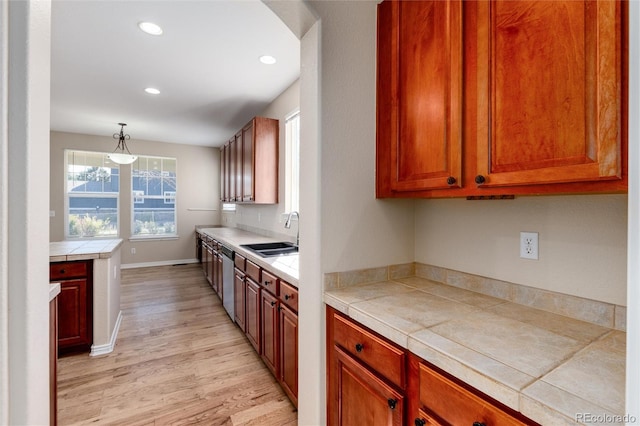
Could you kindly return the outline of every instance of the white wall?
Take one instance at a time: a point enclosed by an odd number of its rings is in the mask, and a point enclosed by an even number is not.
[[[48,188],[45,183],[49,177],[49,130],[51,5],[49,1],[2,1],[0,7],[0,244],[0,424],[23,425],[49,425],[49,301],[48,246],[46,239],[48,232]]]
[[[220,225],[219,180],[219,150],[215,148],[139,140],[135,139],[135,127],[128,130],[132,137],[128,145],[134,154],[177,158],[178,175],[177,188],[177,223],[179,239],[163,241],[128,241],[131,234],[131,213],[130,180],[131,166],[120,166],[121,195],[119,201],[120,214],[119,219],[120,238],[126,239],[122,249],[122,265],[191,260],[195,259],[195,237],[194,230],[196,225]],[[107,152],[113,151],[117,142],[110,136],[100,136],[58,132],[51,132],[50,175],[51,210],[55,211],[55,216],[50,219],[50,241],[60,241],[65,239],[64,232],[64,149],[71,149]],[[136,255],[131,254],[131,248],[136,248]],[[198,210],[196,209],[216,209],[216,211]]]
[[[319,1],[310,3],[321,20],[321,80],[320,113],[322,208],[322,272],[344,271],[414,261],[413,202],[404,200],[375,200],[376,104],[376,2],[327,2]]]
[[[416,239],[416,261],[524,285],[626,306],[626,255],[627,195],[576,195],[563,196],[518,197],[514,200],[495,200],[469,201],[462,199],[423,200],[416,203]],[[526,260],[519,257],[519,231],[539,232],[539,260]]]
[[[635,416],[640,424],[640,368],[637,361],[640,357],[640,210],[640,123],[637,119],[640,115],[640,86],[638,77],[640,73],[640,2],[629,2],[629,30],[630,34],[629,53],[630,58],[629,69],[630,80],[629,85],[629,140],[629,199],[628,248],[627,325],[626,390],[626,413]]]

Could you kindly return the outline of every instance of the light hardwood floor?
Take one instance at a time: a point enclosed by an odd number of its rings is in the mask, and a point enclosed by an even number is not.
[[[216,425],[296,425],[297,411],[240,330],[230,319],[205,279],[199,265],[179,265],[173,266],[122,270],[121,305],[123,317],[115,349],[111,354],[99,357],[89,357],[87,353],[59,358],[58,373],[58,424],[62,426],[94,424],[144,425],[189,424]]]

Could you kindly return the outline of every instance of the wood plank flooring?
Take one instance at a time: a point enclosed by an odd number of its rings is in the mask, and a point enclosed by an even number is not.
[[[121,305],[123,317],[115,349],[111,354],[90,358],[87,353],[59,358],[58,371],[58,425],[74,425],[101,424],[134,426],[199,424],[206,425],[297,425],[297,411],[242,332],[229,318],[220,301],[206,281],[199,265],[194,264],[122,270]]]

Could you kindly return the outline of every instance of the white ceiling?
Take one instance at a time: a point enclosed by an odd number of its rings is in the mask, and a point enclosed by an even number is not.
[[[51,130],[109,136],[119,131],[118,121],[127,123],[126,131],[131,137],[131,148],[137,139],[219,147],[253,117],[259,113],[298,78],[300,69],[300,41],[261,0],[154,0],[132,1],[94,0],[53,0],[52,7],[51,97]],[[165,33],[160,36],[151,36],[140,31],[136,25],[141,21],[151,21],[160,25]],[[277,57],[276,65],[263,65],[257,58],[266,54]],[[155,87],[161,91],[160,95],[149,95],[143,90],[148,87]]]

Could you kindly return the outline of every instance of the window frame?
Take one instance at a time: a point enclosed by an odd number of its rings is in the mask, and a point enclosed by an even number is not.
[[[175,239],[179,238],[178,231],[178,159],[175,157],[169,157],[153,155],[139,155],[135,162],[131,164],[130,177],[131,204],[130,219],[130,240],[158,240]],[[175,170],[174,177],[175,183],[173,191],[165,191],[164,186],[161,187],[161,193],[156,195],[145,195],[144,191],[134,190],[134,179],[137,177],[133,170],[140,170],[139,161],[144,158],[147,162],[151,160],[160,160],[162,165],[165,160],[173,161],[175,165]],[[161,200],[163,205],[168,206],[173,205],[174,232],[152,233],[136,233],[136,209],[148,199],[154,199]],[[171,178],[170,173],[161,167],[160,173],[158,179]],[[173,200],[173,203],[167,203],[167,200]],[[168,198],[167,193],[173,193]]]
[[[64,218],[63,218],[65,239],[72,240],[84,240],[107,239],[120,238],[121,230],[120,223],[121,199],[120,201],[121,183],[121,169],[119,164],[111,162],[107,157],[108,152],[95,151],[68,148],[64,150],[64,160],[63,164],[64,174]],[[88,236],[79,236],[71,235],[70,230],[70,200],[72,194],[74,198],[93,198],[116,199],[116,233],[114,234]],[[105,164],[109,164],[109,168],[118,168],[118,188],[118,192],[80,192],[74,193],[69,191],[69,157],[70,153],[74,153],[96,155],[101,155],[103,158],[101,167],[106,168]]]
[[[287,213],[293,211],[299,211],[300,205],[300,110],[296,109],[285,117],[285,210]],[[295,139],[292,139],[291,131],[297,131]],[[295,120],[295,129],[290,128],[291,123]],[[293,158],[294,154],[296,157],[296,162]]]

